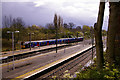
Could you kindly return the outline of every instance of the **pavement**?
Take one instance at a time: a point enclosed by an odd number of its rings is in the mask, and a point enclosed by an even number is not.
[[[32,72],[37,70],[37,72],[39,68],[39,70],[43,70],[44,67],[44,69],[49,66],[51,65],[49,64],[54,65],[51,63],[55,63],[61,61],[59,60],[63,60],[63,58],[68,57],[80,51],[82,51],[82,50],[87,48],[91,46],[90,44],[84,45],[81,43],[78,45],[66,48],[60,50],[59,49],[57,54],[55,51],[54,51],[43,54],[37,55],[32,57],[24,58],[26,59],[16,60],[16,61],[3,64],[2,65],[2,77],[7,78],[22,78],[24,74],[28,75],[29,73],[29,76],[31,72],[32,74],[36,72]],[[15,69],[16,70],[12,70],[13,65],[14,63]]]
[[[49,46],[45,46],[39,47],[31,48],[31,51],[30,48],[18,50],[14,51],[14,55],[22,54],[36,51],[41,50],[48,49],[49,48],[53,48],[57,46],[55,45],[47,45]],[[9,51],[5,52],[2,52],[2,55],[0,55],[0,60],[3,59],[7,58],[9,56],[13,56],[13,51]],[[58,48],[60,46],[68,45],[69,44],[58,44]]]

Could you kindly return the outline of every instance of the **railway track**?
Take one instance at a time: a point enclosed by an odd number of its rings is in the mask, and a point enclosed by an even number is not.
[[[55,49],[55,47],[53,47],[51,48],[45,49],[37,51],[35,51],[27,53],[22,54],[14,55],[14,61],[17,60],[23,59],[24,58],[31,57],[37,55],[42,54],[56,50]],[[7,63],[13,61],[13,56],[8,56],[8,58],[2,59],[2,62],[1,60],[2,64],[4,63]],[[65,45],[61,46],[58,46],[58,50],[65,48],[63,47],[68,47],[73,46],[78,44],[76,43],[74,44]],[[0,64],[1,64],[1,63],[0,63]]]
[[[50,48],[37,51],[27,53],[23,54],[14,55],[14,61],[17,60],[19,60],[25,58],[30,57],[41,54],[53,51],[55,50],[55,47],[51,48]],[[2,63],[5,63],[13,61],[13,56],[8,56],[8,58],[4,59],[2,59]],[[64,46],[59,46],[58,49],[59,50],[65,47],[69,47],[73,45],[66,45]]]
[[[64,61],[60,63],[45,70],[37,74],[27,78],[24,80],[47,80],[53,78],[55,75],[58,79],[61,78],[59,79],[63,78],[63,76],[66,70],[68,70],[71,74],[75,74],[73,73],[77,71],[80,69],[80,66],[84,66],[91,58],[92,60],[92,48],[87,49],[89,50],[83,51],[83,52],[79,54]],[[95,45],[93,48],[93,52],[94,54],[93,55],[95,56]]]

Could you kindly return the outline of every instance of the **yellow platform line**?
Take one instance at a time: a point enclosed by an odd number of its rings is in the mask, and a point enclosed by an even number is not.
[[[54,54],[52,52],[50,53],[43,54],[41,55],[37,55],[29,58],[23,59],[16,61],[15,62],[15,63],[19,63],[25,61],[33,59],[37,57],[39,57],[49,54]],[[2,64],[2,66],[0,66],[1,67],[8,66],[8,64],[10,65],[14,63],[10,62],[9,63]]]
[[[56,51],[52,51],[52,52],[47,53],[37,56],[37,55],[29,58],[23,59],[16,61],[15,62],[15,63],[24,62],[22,61],[30,60],[37,57],[43,56],[49,54],[54,54],[52,53]],[[0,67],[8,66],[8,64],[10,65],[14,63],[10,62],[9,63],[2,64]],[[60,51],[61,51],[61,50],[60,49]]]
[[[41,70],[42,72],[42,69],[47,69],[45,68],[49,67],[57,62],[59,62],[63,59],[59,59],[59,60],[53,62],[39,68],[32,71],[26,73],[15,78],[16,79],[20,78],[18,79],[25,78],[26,76],[30,76],[29,75]],[[12,80],[14,80],[13,78]]]
[[[36,50],[27,51],[23,52],[14,53],[14,55],[16,55],[26,53],[36,51],[40,49],[36,49]],[[12,56],[13,54],[12,52],[11,54],[3,55],[1,56],[3,57]]]
[[[41,69],[46,69],[46,67],[48,68],[49,67],[52,65],[53,67],[54,65],[59,64],[57,62],[61,63],[63,61],[68,59],[76,55],[79,54],[84,51],[90,48],[90,47],[87,48],[83,50],[80,51],[75,53],[75,54],[73,54],[64,58],[55,61],[39,68],[31,71],[17,77],[11,80],[14,80],[19,78],[19,79],[26,78],[33,74],[33,73],[35,73],[39,71],[40,72],[40,71],[43,71]],[[56,63],[56,64],[55,64]],[[54,64],[54,65],[53,64]]]
[[[19,60],[16,60],[15,63],[19,63],[27,60],[30,60],[37,57],[43,56],[49,54],[51,54],[55,51],[51,52],[37,56],[34,56],[32,57]],[[0,67],[8,66],[8,64],[11,65],[14,63],[10,62],[8,63],[2,64]]]
[[[42,48],[38,49],[34,49],[30,51],[27,51],[15,53],[14,52],[14,56],[15,55],[26,53],[36,51],[44,49],[47,49],[44,47],[41,49]],[[0,57],[4,57],[11,56],[13,55],[13,53],[9,54],[1,55]],[[53,46],[48,47],[48,48],[52,47],[55,47],[55,45]],[[64,46],[62,45],[57,45],[60,46]]]

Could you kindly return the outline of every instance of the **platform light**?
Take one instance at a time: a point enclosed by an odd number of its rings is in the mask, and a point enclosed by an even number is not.
[[[9,31],[7,31],[7,33],[12,33]]]
[[[15,33],[19,33],[19,31],[15,31]]]
[[[12,33],[12,45],[13,57],[13,71],[15,69],[14,62],[14,33],[19,33],[19,31],[7,31],[7,33]]]
[[[90,30],[91,34],[91,38],[92,50],[92,61],[93,59],[93,51],[94,39],[93,33],[93,29],[91,28]]]
[[[31,49],[31,34],[35,34],[33,33],[27,33],[29,34],[29,38],[30,46],[29,44],[30,47],[30,51]]]

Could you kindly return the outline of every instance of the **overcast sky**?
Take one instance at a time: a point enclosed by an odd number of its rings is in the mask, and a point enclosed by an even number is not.
[[[78,25],[82,26],[84,25],[93,26],[94,24],[97,20],[99,5],[99,0],[25,0],[15,1],[17,0],[12,0],[8,2],[8,0],[4,0],[4,2],[2,2],[2,17],[6,15],[7,16],[11,15],[11,16],[15,18],[17,17],[21,17],[27,25],[33,25],[33,24],[45,26],[47,23],[51,23],[53,22],[54,14],[56,13],[61,16],[66,23],[72,22],[78,26]],[[104,18],[104,22],[103,29],[106,29],[107,31],[107,24],[109,12],[108,4],[106,4],[106,6]]]

